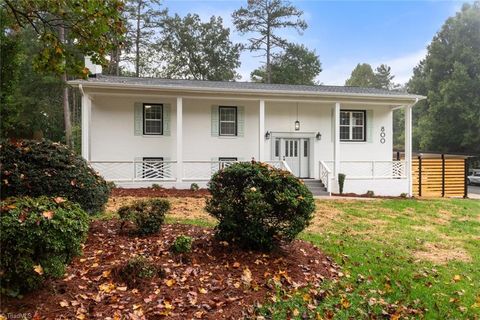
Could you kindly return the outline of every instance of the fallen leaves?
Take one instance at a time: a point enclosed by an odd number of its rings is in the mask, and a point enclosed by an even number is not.
[[[43,267],[40,265],[35,265],[33,269],[34,271],[35,272],[40,275],[43,275],[44,273]]]
[[[43,213],[42,211],[42,216],[48,220],[51,220],[53,218],[54,214],[54,212],[52,211],[44,211]]]
[[[348,309],[349,308],[351,304],[349,300],[344,296],[342,296],[341,299],[341,305],[344,309]]]
[[[61,286],[61,293],[56,298],[48,291],[41,291],[42,301],[28,304],[33,306],[41,304],[41,316],[61,314],[70,319],[102,318],[107,319],[142,319],[164,317],[193,319],[214,318],[238,318],[254,312],[253,306],[256,299],[274,291],[275,278],[281,287],[286,290],[321,281],[324,277],[328,277],[331,264],[324,265],[313,260],[309,262],[309,256],[314,256],[322,261],[322,253],[309,244],[297,243],[286,249],[293,252],[292,258],[287,258],[283,253],[267,254],[253,252],[237,251],[233,245],[221,244],[214,239],[212,229],[181,225],[166,225],[158,235],[147,237],[134,237],[119,234],[115,221],[95,221],[91,227],[89,238],[83,250],[83,256],[74,260],[67,270],[63,279],[53,281],[53,286]],[[145,256],[162,274],[147,280],[139,287],[131,287],[119,278],[118,271],[131,257],[139,255]],[[179,257],[169,251],[170,242],[179,234],[193,236],[198,240],[190,253]],[[43,272],[43,268],[38,264],[33,272]]]
[[[54,202],[58,204],[60,204],[66,202],[66,199],[65,199],[61,197],[56,197],[55,199],[54,197]]]
[[[241,277],[241,279],[244,285],[248,288],[251,286],[252,278],[252,273],[248,267],[246,267],[245,269],[244,267],[243,273]]]
[[[110,283],[105,283],[101,284],[98,288],[100,292],[110,293],[110,292],[116,288],[116,287],[113,283],[109,282]]]
[[[165,283],[168,287],[172,287],[176,282],[176,280],[174,279],[168,279],[164,281]]]

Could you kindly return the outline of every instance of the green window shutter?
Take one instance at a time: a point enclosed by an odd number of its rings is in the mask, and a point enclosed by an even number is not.
[[[135,102],[134,105],[134,134],[135,136],[139,136],[143,135],[143,104],[140,102]]]
[[[373,142],[373,110],[367,110],[366,113],[366,141],[370,143]]]
[[[237,109],[237,118],[238,116],[237,123],[237,136],[242,137],[244,136],[245,126],[245,107],[243,106],[238,106]]]
[[[211,107],[211,135],[214,136],[219,136],[219,109],[218,105],[214,105],[212,106]]]
[[[166,136],[170,136],[171,134],[171,105],[169,104],[164,104],[163,107],[163,135]]]

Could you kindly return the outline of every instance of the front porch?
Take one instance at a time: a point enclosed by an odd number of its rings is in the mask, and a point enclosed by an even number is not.
[[[113,182],[122,187],[141,187],[159,184],[164,187],[189,188],[193,182],[201,187],[205,187],[211,176],[219,170],[239,161],[231,161],[187,160],[182,162],[182,175],[178,177],[178,164],[176,160],[160,161],[153,160],[147,161],[111,161],[90,161],[90,165],[107,180]],[[402,160],[392,161],[340,161],[340,172],[346,174],[347,178],[345,184],[347,192],[361,194],[372,191],[377,195],[389,195],[393,192],[399,195],[404,192],[407,187],[408,181],[406,174],[406,162]],[[321,181],[328,193],[339,193],[335,185],[336,180],[333,174],[334,161],[319,161],[318,166],[319,175],[313,178]],[[264,161],[273,167],[291,172],[293,172],[286,161]],[[383,192],[382,189],[389,192]]]
[[[338,193],[338,175],[343,172],[346,176],[344,192],[361,194],[371,190],[378,195],[389,195],[412,194],[411,174],[411,110],[415,99],[410,96],[390,94],[319,93],[286,91],[262,91],[242,92],[237,90],[195,89],[174,88],[128,86],[105,83],[100,80],[78,83],[82,94],[82,155],[105,179],[124,187],[144,187],[156,183],[164,187],[189,188],[193,182],[203,187],[217,170],[234,162],[261,161],[291,172],[299,178],[321,180],[328,192]],[[392,119],[393,109],[405,108],[405,161],[392,160],[393,138]],[[152,105],[160,115],[157,119],[155,114],[149,111]]]

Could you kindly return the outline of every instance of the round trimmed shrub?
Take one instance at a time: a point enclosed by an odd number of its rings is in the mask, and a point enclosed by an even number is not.
[[[122,221],[121,230],[125,225],[126,223],[131,222],[136,226],[134,233],[140,235],[150,235],[158,232],[165,219],[165,214],[170,210],[170,204],[168,200],[162,199],[151,199],[149,200],[142,200],[136,201],[129,205],[122,206],[118,211],[119,216]]]
[[[101,212],[108,199],[110,188],[103,178],[90,168],[85,160],[64,145],[45,140],[39,141],[24,140],[16,142],[8,141],[2,141],[0,148],[0,161],[2,165],[1,170],[2,177],[1,182],[1,198],[12,196],[29,196],[33,197],[44,196],[65,197],[71,201],[79,203],[84,210],[90,213]]]
[[[257,250],[270,250],[282,242],[290,242],[303,230],[308,226],[313,216],[315,206],[312,194],[303,183],[289,172],[276,169],[264,163],[256,162],[234,164],[214,174],[208,185],[212,197],[207,201],[206,210],[219,221],[216,230],[216,235],[219,239],[236,243],[245,248]]]
[[[55,198],[43,197],[35,198],[22,197],[18,198],[9,198],[0,203],[0,225],[1,229],[0,238],[0,277],[2,292],[11,295],[15,295],[38,288],[46,278],[58,278],[64,275],[66,266],[73,258],[81,253],[82,244],[86,239],[88,230],[89,216],[79,205],[59,197]]]
[[[191,252],[192,246],[192,237],[183,235],[181,235],[177,237],[176,238],[169,249],[174,253],[180,254],[183,253],[187,253]]]
[[[146,257],[142,256],[137,256],[130,259],[124,264],[117,267],[113,270],[113,274],[117,279],[126,284],[129,288],[136,287],[140,287],[146,282],[150,280],[155,277],[159,277],[163,278],[165,275],[165,271],[151,263]]]

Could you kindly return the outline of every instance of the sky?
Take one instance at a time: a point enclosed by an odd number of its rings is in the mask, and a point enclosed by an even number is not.
[[[359,63],[370,63],[374,69],[382,63],[390,66],[396,83],[402,84],[407,82],[413,73],[413,69],[426,54],[426,48],[447,18],[459,11],[463,3],[459,1],[346,1],[324,1],[305,0],[290,2],[304,12],[304,18],[309,28],[300,34],[293,30],[279,30],[280,34],[289,41],[306,45],[310,50],[314,49],[322,64],[322,71],[316,80],[320,83],[330,85],[343,85],[353,69]],[[204,21],[213,15],[222,16],[225,26],[230,28],[232,41],[246,43],[247,35],[241,35],[235,31],[230,14],[241,6],[246,6],[247,1],[225,0],[208,1],[196,0],[165,0],[164,4],[169,10],[170,14],[177,13],[182,16],[188,13],[197,13]],[[242,81],[250,81],[250,72],[262,64],[266,58],[255,57],[259,54],[246,51],[241,54],[241,67],[237,70],[242,77]]]

